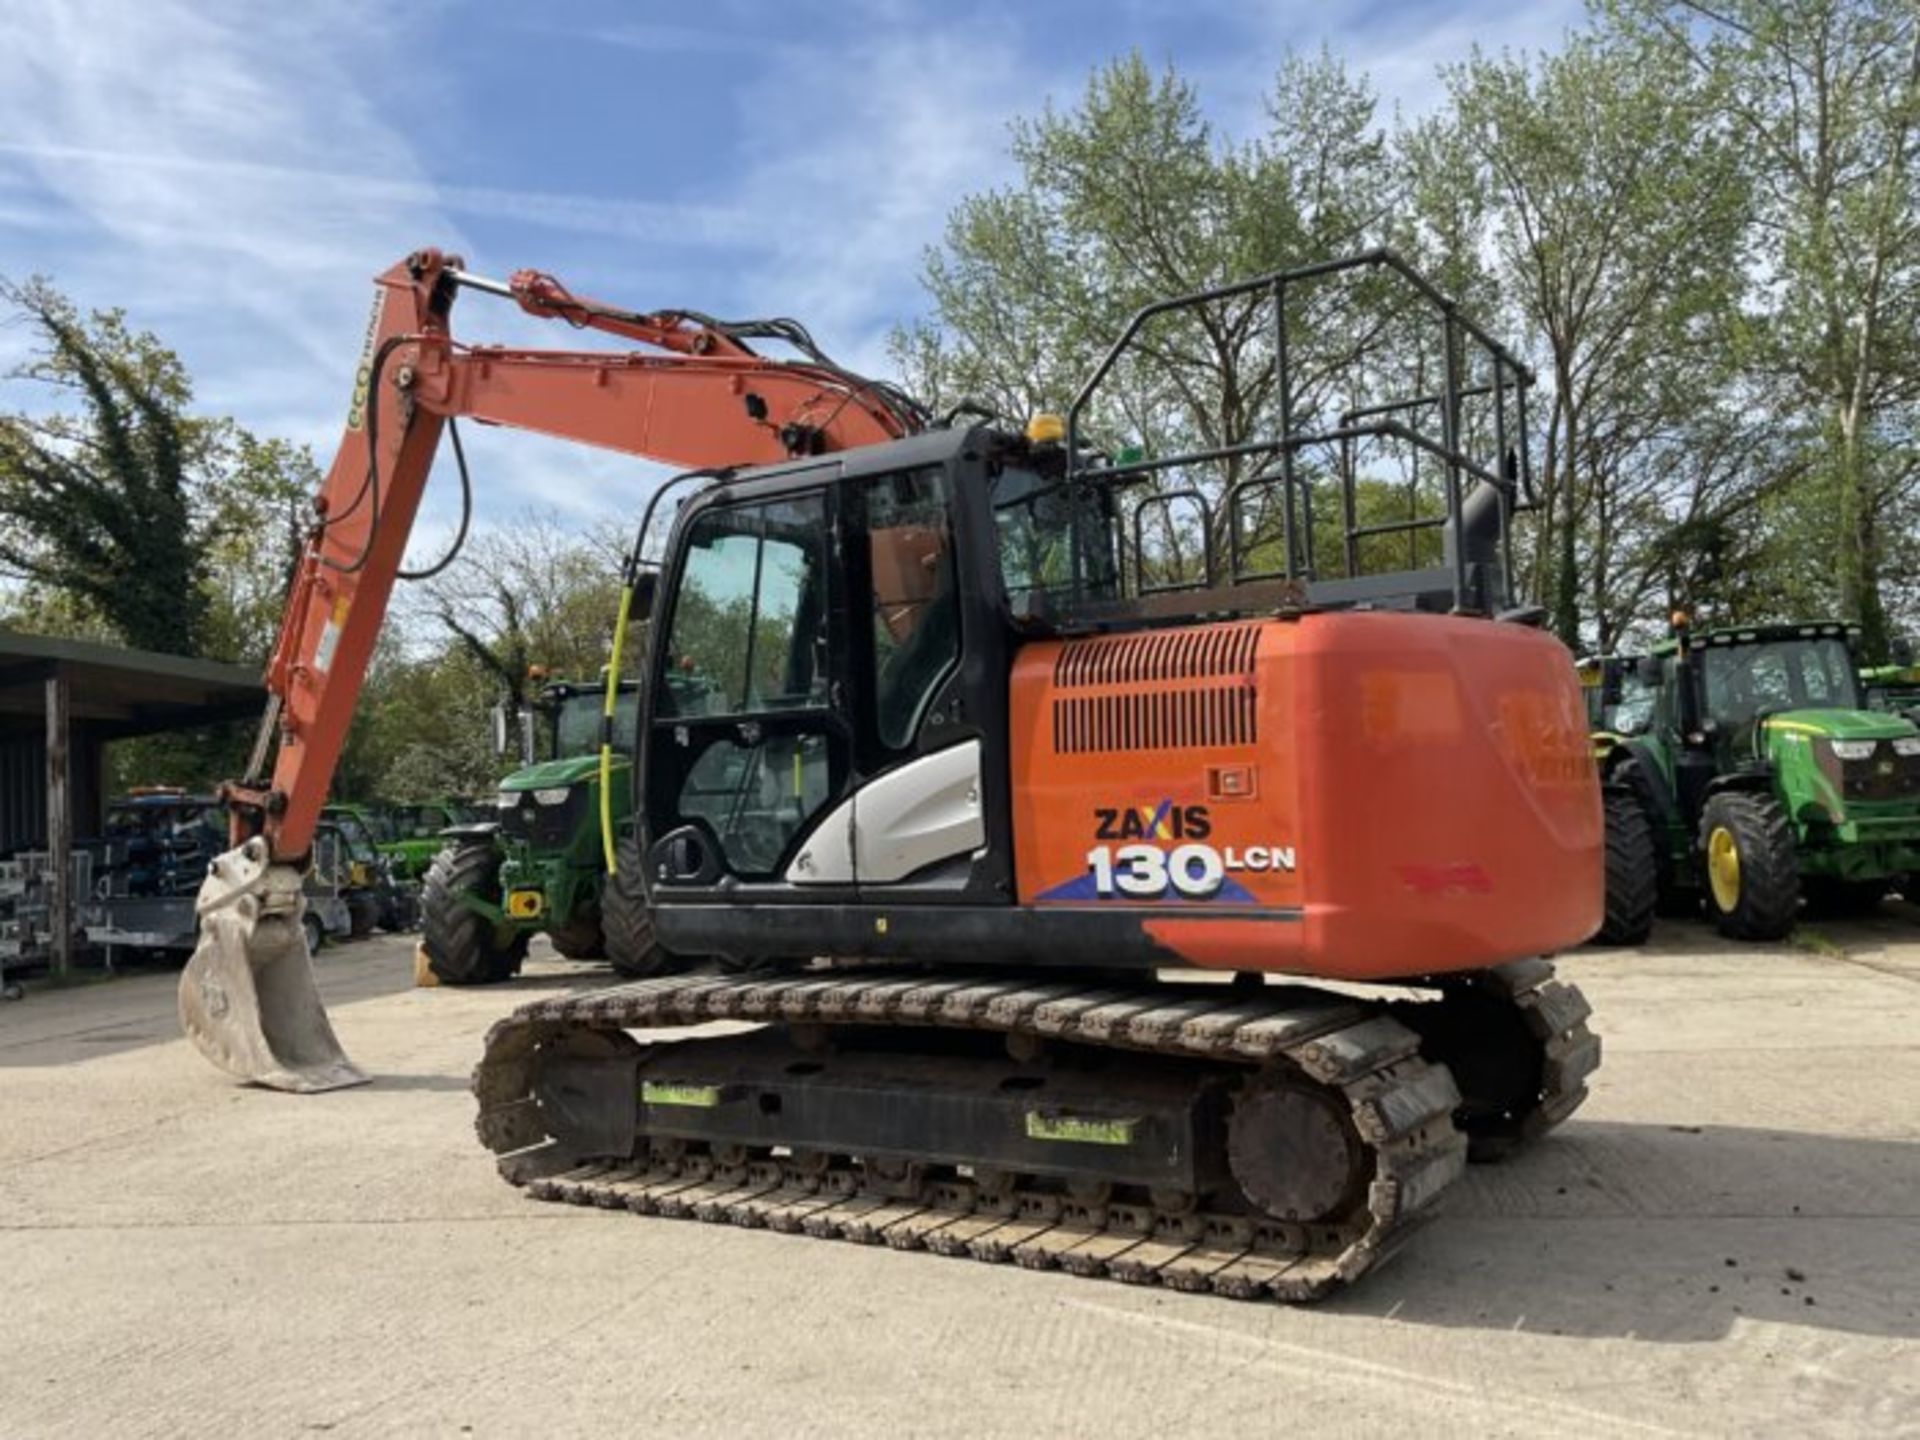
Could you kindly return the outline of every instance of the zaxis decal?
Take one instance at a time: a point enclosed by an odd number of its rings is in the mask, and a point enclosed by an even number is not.
[[[1167,838],[1201,840],[1211,834],[1211,822],[1208,808],[1203,805],[1175,806],[1171,800],[1162,800],[1157,807],[1097,808],[1094,812],[1096,819],[1095,838],[1106,841]]]

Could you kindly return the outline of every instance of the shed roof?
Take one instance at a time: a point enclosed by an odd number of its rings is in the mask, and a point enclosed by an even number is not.
[[[58,672],[68,680],[69,724],[104,739],[116,739],[245,716],[258,711],[265,699],[259,671],[250,666],[129,649],[95,642],[45,637],[0,627],[0,737],[22,733],[45,733],[45,681]]]

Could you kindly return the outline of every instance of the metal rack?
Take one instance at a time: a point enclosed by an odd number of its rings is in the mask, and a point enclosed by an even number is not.
[[[46,964],[52,952],[52,856],[47,850],[20,851],[0,862],[0,999],[20,999],[20,986],[7,978],[7,970]],[[70,855],[71,894],[86,895],[92,887],[93,855],[78,849]]]
[[[1184,595],[1197,614],[1270,609],[1276,592],[1303,604],[1396,606],[1481,614],[1504,612],[1511,604],[1511,516],[1531,505],[1532,483],[1525,391],[1534,378],[1528,367],[1391,249],[1378,250],[1170,298],[1139,309],[1076,395],[1066,415],[1072,581],[1058,605],[1063,619],[1120,619],[1130,612],[1175,613]],[[1240,297],[1258,297],[1269,306],[1275,412],[1269,433],[1228,445],[1114,463],[1083,445],[1089,406],[1154,320]],[[1330,429],[1300,429],[1288,303],[1305,285],[1351,273],[1383,272],[1398,283],[1439,338],[1443,380],[1438,390],[1390,397],[1346,410]],[[1090,491],[1119,492],[1163,473],[1251,461],[1255,471],[1210,494],[1192,483],[1143,496],[1105,543],[1117,551],[1101,558],[1124,586],[1120,600],[1089,595],[1081,502]],[[1359,457],[1375,441],[1405,445],[1415,466],[1407,518],[1361,523],[1358,503]],[[1189,580],[1150,581],[1145,568],[1145,528],[1151,516],[1167,517],[1175,505],[1191,506],[1200,514],[1201,570]],[[1313,485],[1298,457],[1315,448],[1332,451],[1339,488],[1342,575],[1324,576],[1316,553]],[[1436,530],[1443,538],[1441,563],[1362,573],[1362,543],[1371,538]],[[1251,498],[1277,496],[1281,527],[1279,564],[1256,565],[1245,535],[1244,515]],[[1444,484],[1440,513],[1418,514],[1418,466],[1422,457],[1438,465]],[[1467,401],[1484,402],[1491,418],[1478,454],[1462,416]],[[1421,424],[1437,414],[1438,437]],[[1125,550],[1136,557],[1129,586]],[[1469,384],[1473,370],[1488,378]]]

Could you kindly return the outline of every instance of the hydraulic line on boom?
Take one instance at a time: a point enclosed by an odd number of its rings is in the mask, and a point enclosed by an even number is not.
[[[346,1058],[319,1001],[300,925],[301,875],[441,435],[457,417],[511,426],[683,467],[761,463],[901,438],[926,426],[925,412],[897,389],[835,366],[795,320],[727,322],[685,311],[640,313],[577,297],[551,276],[524,269],[504,283],[468,273],[459,258],[423,249],[379,276],[339,449],[314,503],[315,520],[294,575],[266,678],[269,703],[244,777],[224,787],[236,848],[215,862],[200,897],[201,938],[179,986],[184,1029],[211,1061],[245,1080],[293,1091],[328,1090],[366,1079]],[[448,320],[462,288],[510,298],[531,314],[651,347],[650,351],[543,350],[468,344],[454,339]],[[780,340],[801,352],[798,361],[764,357],[746,342]],[[453,444],[471,505],[465,458],[454,432]]]

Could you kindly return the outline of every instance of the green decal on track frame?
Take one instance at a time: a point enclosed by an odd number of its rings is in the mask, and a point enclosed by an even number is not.
[[[1113,1146],[1131,1145],[1138,1120],[1131,1118],[1097,1118],[1031,1111],[1026,1114],[1026,1136],[1030,1139]]]
[[[720,1086],[677,1084],[665,1082],[643,1081],[640,1096],[644,1104],[693,1108],[717,1108],[724,1098]]]

